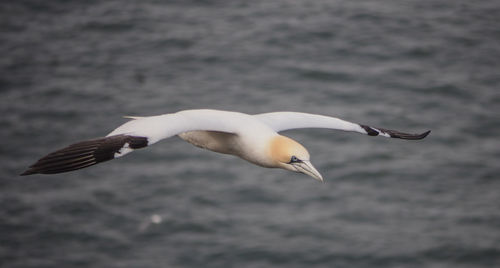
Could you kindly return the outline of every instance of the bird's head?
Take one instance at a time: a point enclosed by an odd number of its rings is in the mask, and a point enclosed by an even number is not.
[[[287,137],[279,135],[272,138],[270,148],[270,154],[275,166],[276,167],[292,171],[306,174],[312,177],[316,180],[323,182],[322,176],[314,167],[310,162],[310,156],[307,150],[302,145],[295,141]]]

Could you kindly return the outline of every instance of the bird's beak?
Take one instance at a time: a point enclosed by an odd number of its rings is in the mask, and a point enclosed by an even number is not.
[[[310,162],[311,161],[300,161],[302,162],[293,163],[293,165],[296,169],[299,172],[303,173],[312,177],[316,180],[321,182],[325,182],[324,181],[322,176]]]

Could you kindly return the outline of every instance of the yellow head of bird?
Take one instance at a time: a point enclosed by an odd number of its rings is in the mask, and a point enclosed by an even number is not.
[[[314,168],[310,162],[310,157],[309,153],[306,148],[299,143],[287,137],[280,135],[276,135],[278,136],[272,138],[270,146],[270,156],[273,162],[275,167],[297,172],[303,173],[308,175],[319,181],[323,181],[321,174]]]

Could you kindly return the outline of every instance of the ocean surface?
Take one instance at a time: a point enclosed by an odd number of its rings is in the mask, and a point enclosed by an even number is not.
[[[55,1],[1,1],[0,13],[0,267],[420,267],[500,267],[500,1],[300,1],[296,0],[244,1]],[[17,176],[43,155],[77,141],[103,136],[127,120],[122,115],[155,115],[193,108],[209,108],[234,110],[253,114],[285,110],[325,114],[359,123],[414,133],[433,130],[424,141],[405,141],[320,129],[304,129],[284,132],[309,148],[313,162],[327,182],[322,184],[303,174],[257,167],[238,158],[201,150],[175,137],[119,159],[74,172],[55,175]]]

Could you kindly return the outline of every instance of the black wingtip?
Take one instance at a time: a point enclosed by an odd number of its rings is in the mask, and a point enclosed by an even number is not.
[[[429,130],[419,135],[419,139],[423,139],[429,135],[431,131],[432,130]]]
[[[396,138],[408,140],[419,140],[423,139],[428,136],[431,131],[429,130],[420,134],[410,134],[394,131],[388,130],[384,130],[384,132],[388,133],[392,138]]]
[[[20,175],[21,176],[36,174],[53,174],[67,172],[88,167],[109,160],[114,159],[116,154],[120,154],[122,149],[126,146],[131,149],[138,149],[147,146],[148,142],[147,138],[145,137],[122,135],[117,135],[89,140],[76,143],[51,153],[41,158]]]
[[[360,125],[365,131],[367,135],[372,136],[377,136],[382,134],[384,136],[394,138],[409,140],[420,140],[428,136],[431,131],[429,130],[420,134],[411,134],[389,129],[380,128],[376,128],[370,127],[366,125]]]

